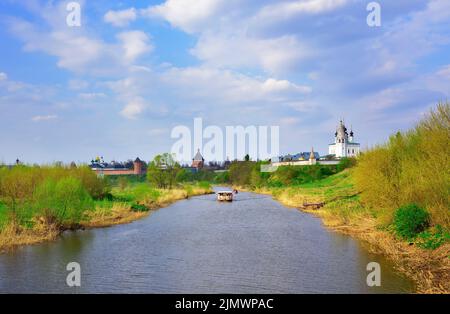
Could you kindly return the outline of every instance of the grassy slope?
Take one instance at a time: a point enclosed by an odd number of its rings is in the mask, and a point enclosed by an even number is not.
[[[359,194],[354,184],[351,170],[347,170],[319,181],[302,185],[283,188],[265,188],[256,190],[256,192],[273,195],[275,199],[288,206],[299,207],[305,202],[326,202],[324,209],[309,212],[321,217],[325,225],[337,231],[352,235],[365,241],[371,251],[384,254],[394,261],[398,269],[411,277],[417,284],[417,292],[428,293],[450,293],[450,244],[445,244],[435,251],[421,249],[404,241],[399,240],[386,228],[388,221],[383,213],[373,211],[363,206],[360,201]]]

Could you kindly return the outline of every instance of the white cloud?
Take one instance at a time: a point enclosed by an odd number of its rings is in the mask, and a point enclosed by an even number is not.
[[[450,96],[450,65],[445,65],[440,68],[435,72],[428,75],[424,77],[416,83],[417,87],[423,88],[425,87],[429,90],[433,90],[441,93],[447,97],[443,97],[438,101],[447,101]]]
[[[148,52],[151,52],[153,48],[149,43],[149,38],[144,32],[140,31],[131,31],[127,32],[118,33],[117,37],[120,41],[124,52],[124,58],[126,62],[131,63],[133,62],[142,55]]]
[[[322,53],[322,50],[312,46],[299,36],[301,29],[280,33],[274,32],[270,29],[263,29],[267,23],[269,18],[274,22],[285,22],[287,17],[296,16],[300,14],[314,14],[327,13],[342,7],[353,1],[349,0],[308,0],[286,1],[258,1],[250,0],[245,2],[233,0],[167,0],[162,4],[150,7],[143,12],[149,17],[162,17],[173,26],[181,29],[189,33],[199,33],[199,39],[196,45],[191,51],[194,56],[211,66],[237,69],[241,68],[262,69],[271,74],[284,74],[289,71],[298,70],[298,65]]]
[[[3,72],[0,72],[0,81],[6,81],[8,78],[7,74]]]
[[[300,119],[295,117],[285,117],[281,119],[280,119],[279,123],[281,126],[286,125],[294,125],[299,123],[300,121]]]
[[[74,90],[81,90],[86,89],[89,85],[89,83],[87,81],[75,79],[72,79],[71,81],[70,79],[68,85],[69,89]]]
[[[265,80],[259,78],[255,78],[235,72],[227,70],[223,70],[202,66],[204,67],[176,68],[169,68],[161,77],[166,86],[170,86],[170,90],[174,93],[181,94],[183,98],[188,99],[207,104],[212,102],[217,103],[226,103],[227,106],[236,105],[241,108],[243,103],[262,102],[267,103],[282,102],[288,100],[298,99],[311,92],[311,88],[307,86],[298,85],[286,80],[277,80],[272,78]]]
[[[135,98],[126,104],[126,105],[121,112],[122,115],[128,119],[137,119],[140,114],[147,108],[147,104],[145,102],[142,98]]]
[[[56,115],[40,115],[32,117],[32,121],[37,122],[52,120],[56,119],[59,117]]]
[[[277,80],[270,78],[272,79],[268,79],[263,83],[262,88],[265,91],[269,93],[274,92],[296,92],[304,94],[310,93],[312,92],[312,88],[308,86],[300,86],[292,83],[286,80]]]
[[[137,16],[137,10],[134,8],[129,8],[129,9],[118,11],[113,11],[111,10],[107,12],[104,16],[104,21],[113,25],[114,26],[119,27],[123,27],[128,26],[131,22],[136,20]]]
[[[85,70],[88,66],[93,64],[100,59],[110,55],[106,46],[101,40],[93,39],[81,34],[71,33],[63,28],[59,30],[41,31],[37,30],[36,26],[26,21],[16,19],[10,23],[11,31],[24,41],[24,50],[30,52],[41,51],[58,58],[57,66],[77,72]]]
[[[151,17],[161,17],[168,21],[173,26],[178,27],[188,32],[193,32],[201,30],[202,26],[209,22],[213,16],[220,13],[227,1],[223,0],[168,0],[161,5],[152,6],[147,9],[142,11],[143,15]]]
[[[296,0],[298,1],[284,2],[281,1],[274,4],[266,5],[268,6],[263,7],[257,15],[256,18],[266,21],[269,20],[284,20],[288,18],[302,14],[318,14],[326,12],[332,11],[343,6],[349,2],[348,0]]]
[[[98,98],[103,98],[107,96],[103,93],[80,93],[78,96],[83,99],[88,100],[92,100]]]
[[[299,42],[295,36],[288,35],[275,38],[262,39],[258,38],[252,38],[244,34],[235,34],[230,36],[222,34],[208,34],[201,37],[195,48],[192,49],[192,53],[201,60],[215,66],[238,68],[242,67],[261,68],[270,73],[281,73],[291,69],[292,65],[311,57],[310,48]]]
[[[146,52],[151,52],[153,47],[149,44],[149,37],[143,31],[130,31],[117,34],[115,42],[108,42],[100,37],[86,25],[80,28],[69,28],[58,17],[66,14],[65,6],[50,4],[43,9],[33,12],[39,15],[38,17],[43,19],[44,23],[32,23],[20,18],[7,17],[10,32],[24,42],[24,50],[28,52],[43,52],[58,59],[57,64],[60,68],[67,69],[78,74],[90,73],[96,75],[107,75],[126,72],[134,61]]]
[[[443,66],[441,69],[440,68],[436,74],[437,74],[437,75],[450,80],[450,65],[445,65],[447,66]]]

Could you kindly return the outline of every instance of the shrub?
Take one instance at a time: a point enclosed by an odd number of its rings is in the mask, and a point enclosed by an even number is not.
[[[397,234],[401,237],[407,239],[414,239],[417,235],[425,230],[429,225],[430,216],[426,210],[422,208],[415,204],[408,204],[410,205],[403,206],[397,209],[394,215],[394,228]]]
[[[337,171],[340,172],[348,168],[354,167],[355,166],[357,161],[356,160],[355,158],[342,158],[337,166]]]
[[[256,162],[246,161],[236,161],[232,162],[229,168],[229,176],[230,180],[233,185],[244,186],[250,185],[250,181],[251,173],[254,167],[258,167],[257,163]]]
[[[137,212],[145,212],[149,211],[149,207],[148,209],[145,205],[139,204],[133,204],[131,207],[132,211]]]
[[[91,196],[92,198],[96,199],[100,199],[109,193],[109,188],[106,180],[98,177],[90,168],[86,167],[82,167],[70,170],[73,174],[74,177],[79,179],[84,187]]]
[[[191,197],[192,196],[194,192],[193,191],[193,187],[190,185],[185,185],[184,188],[186,192],[186,196],[189,197]]]
[[[56,223],[62,225],[69,225],[79,223],[86,211],[94,208],[94,204],[92,198],[84,187],[79,179],[73,178],[64,178],[57,182],[57,181],[50,179],[45,180],[42,184],[37,187],[33,197],[34,201],[33,206],[37,214],[43,216],[48,223]]]

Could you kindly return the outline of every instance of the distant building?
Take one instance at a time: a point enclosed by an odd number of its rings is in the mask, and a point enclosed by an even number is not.
[[[357,157],[360,153],[360,144],[354,141],[354,133],[352,129],[349,134],[348,131],[342,120],[336,130],[335,137],[335,143],[329,145],[329,155],[322,157],[312,149],[311,152],[304,152],[293,155],[288,154],[288,155],[276,157],[271,159],[271,166],[303,166],[319,164],[324,165],[334,165],[338,164],[341,158],[350,157]]]
[[[337,158],[353,157],[357,157],[360,153],[360,144],[355,142],[354,141],[354,133],[352,129],[349,135],[347,129],[342,120],[337,128],[335,135],[335,142],[329,145],[329,154],[334,156]]]
[[[198,170],[204,168],[204,164],[205,160],[201,154],[199,149],[195,156],[194,156],[192,164],[192,168],[194,168]]]
[[[114,161],[110,163],[106,163],[102,160],[97,159],[91,163],[90,167],[94,171],[99,175],[109,176],[126,175],[144,175],[146,172],[144,163],[138,158],[133,162],[133,169],[130,168],[121,163],[114,162]]]
[[[319,159],[320,159],[320,155],[316,152],[315,153],[313,148],[312,147],[311,152],[303,152],[293,155],[288,154],[288,155],[277,157],[271,159],[272,166],[286,166],[290,165],[295,166],[300,166],[313,165],[317,164]]]

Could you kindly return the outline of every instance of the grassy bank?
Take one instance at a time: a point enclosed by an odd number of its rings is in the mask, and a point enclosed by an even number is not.
[[[89,168],[41,167],[30,167],[20,166],[12,169],[0,168],[0,251],[9,249],[17,246],[37,243],[55,239],[62,231],[98,227],[103,227],[130,222],[148,215],[152,210],[166,206],[176,201],[197,195],[211,193],[210,185],[202,183],[177,185],[174,189],[158,189],[151,187],[149,183],[129,180],[112,185],[104,179],[97,177]]]
[[[104,200],[96,202],[96,210],[88,213],[86,219],[81,222],[84,227],[105,227],[113,225],[127,223],[141,218],[146,216],[152,211],[169,205],[179,200],[186,199],[193,196],[209,194],[213,192],[209,185],[201,184],[186,184],[170,190],[158,189],[154,189],[145,183],[140,183],[124,189],[117,187],[113,189],[112,193],[114,197],[113,200]]]

